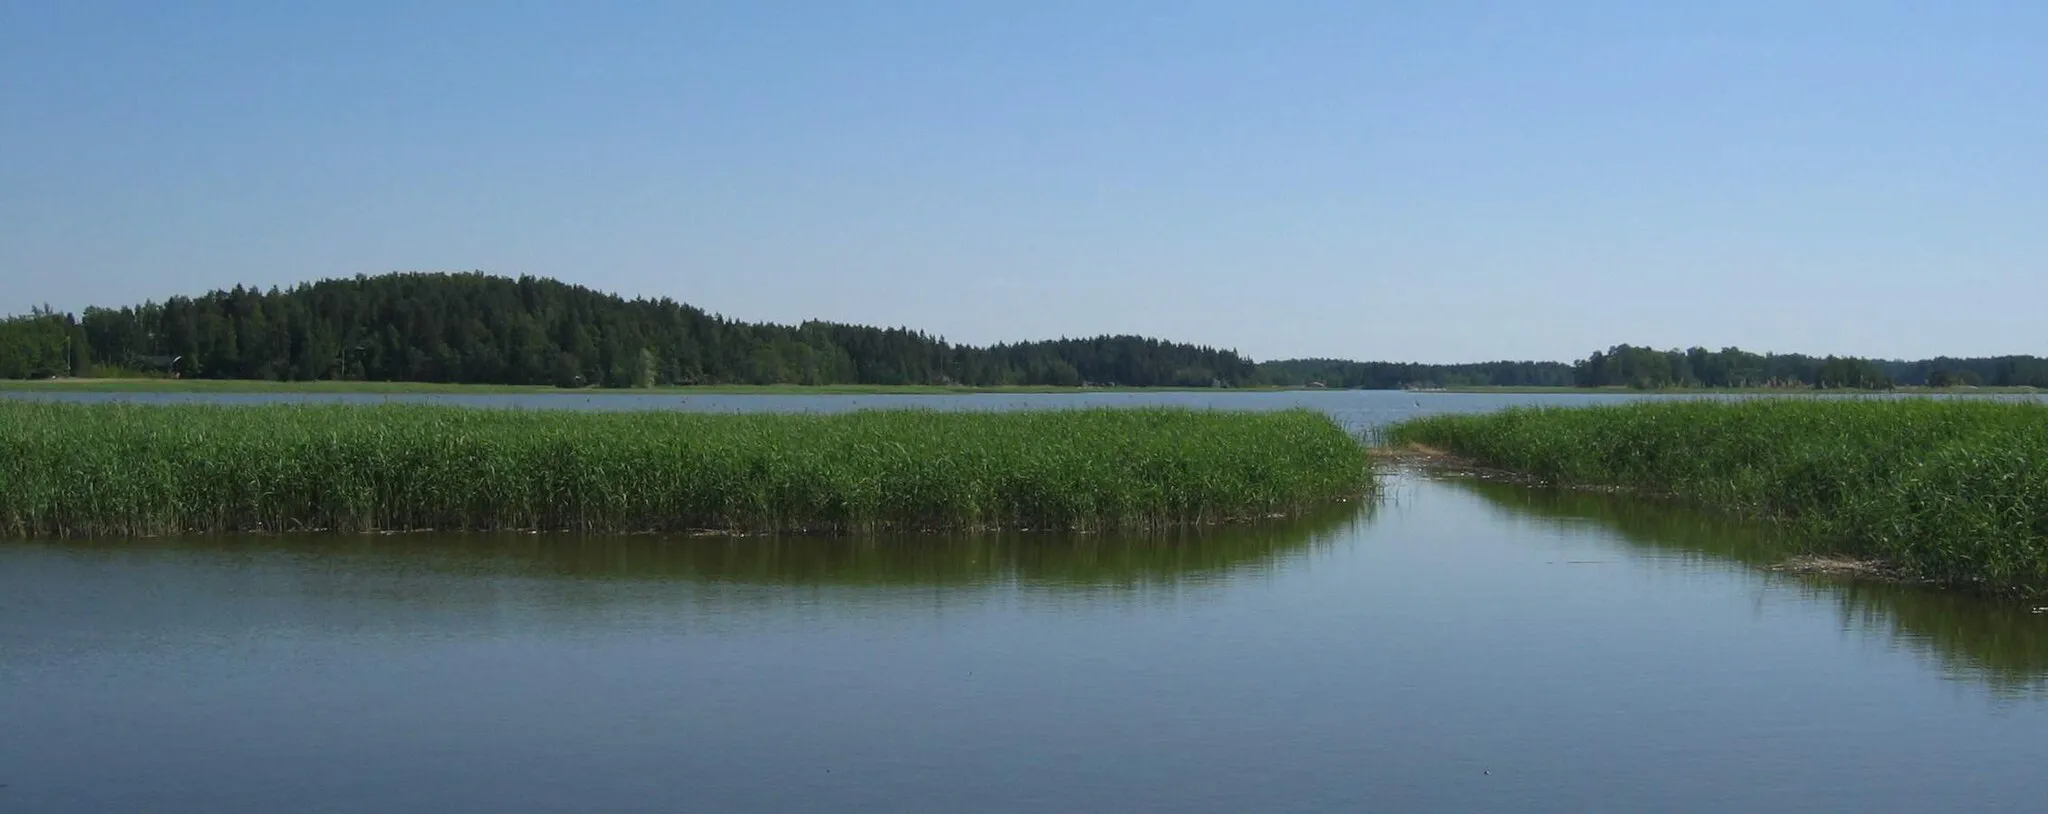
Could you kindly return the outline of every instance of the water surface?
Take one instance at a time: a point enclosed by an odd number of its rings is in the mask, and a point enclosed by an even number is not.
[[[1759,569],[1773,557],[1769,532],[1636,503],[1399,475],[1383,501],[1287,523],[1150,540],[1042,535],[851,540],[412,535],[0,544],[0,812],[655,811],[1168,812],[1321,811],[2040,811],[2048,787],[2048,618],[2023,606],[1899,587],[1812,580]]]
[[[629,411],[672,410],[715,412],[836,413],[856,410],[913,408],[958,411],[995,411],[1154,406],[1262,411],[1301,408],[1323,411],[1353,430],[1367,430],[1393,422],[1430,414],[1487,412],[1514,406],[1579,406],[1653,399],[1741,398],[1770,397],[1745,394],[1567,393],[1464,393],[1363,390],[1244,391],[1226,390],[947,394],[725,394],[638,393],[618,390],[465,394],[117,392],[0,390],[0,398],[96,403],[187,404],[421,403],[490,408]],[[2048,394],[1961,396],[1946,395],[1892,396],[1777,395],[1802,398],[1977,398],[2048,401]]]

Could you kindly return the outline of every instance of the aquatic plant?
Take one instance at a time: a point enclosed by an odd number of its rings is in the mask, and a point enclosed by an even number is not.
[[[1327,417],[1311,411],[1249,413],[1161,409],[969,413],[879,411],[832,415],[713,414],[469,409],[427,405],[93,405],[0,401],[0,535],[156,535],[194,532],[538,529],[596,531],[854,532],[993,529],[1123,530],[1236,521],[1287,513],[1366,493],[1372,480],[1362,444]]]
[[[1920,398],[1772,399],[1695,400],[1571,408],[1519,408],[1491,414],[1433,416],[1400,423],[1386,432],[1391,442],[1440,448],[1480,463],[1560,484],[1619,486],[1785,523],[1815,550],[1879,558],[1918,577],[2003,590],[2048,591],[2048,405],[2032,402]]]

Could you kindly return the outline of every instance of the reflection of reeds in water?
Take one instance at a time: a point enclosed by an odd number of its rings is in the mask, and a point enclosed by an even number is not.
[[[1868,630],[1886,630],[1897,640],[1939,656],[1945,665],[1963,674],[1980,677],[1999,690],[2048,694],[2048,616],[2029,612],[2027,608],[1968,595],[1891,584],[1846,582],[1829,586],[1841,600],[1844,623]]]
[[[2048,614],[2033,614],[2025,604],[1967,593],[1901,584],[1804,575],[1785,575],[1798,581],[1804,595],[1837,599],[1844,627],[1882,636],[1939,659],[1944,668],[1980,680],[2002,694],[2048,693]],[[1476,495],[1508,515],[1554,523],[1562,527],[1595,527],[1630,545],[1667,554],[1731,559],[1756,566],[1775,565],[1800,549],[1781,527],[1731,518],[1652,501],[1621,496],[1454,478],[1446,481]]]
[[[277,555],[323,563],[335,570],[423,570],[454,576],[801,586],[965,586],[1010,583],[1051,588],[1118,587],[1201,581],[1268,568],[1285,559],[1306,555],[1365,520],[1372,504],[1339,504],[1294,517],[1231,525],[1192,527],[1137,533],[1095,534],[1008,532],[950,535],[696,537],[478,533],[458,534],[188,537],[152,540],[147,550],[251,557]],[[71,550],[130,551],[135,547],[111,541],[50,544]]]

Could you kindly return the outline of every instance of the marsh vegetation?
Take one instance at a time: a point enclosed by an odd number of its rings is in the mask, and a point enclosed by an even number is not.
[[[1666,401],[1576,408],[1517,408],[1488,414],[1430,416],[1397,424],[1386,434],[1392,442],[1432,446],[1477,462],[1559,485],[1620,487],[1783,523],[1814,551],[1878,558],[1918,578],[2033,594],[2048,588],[2048,406],[2036,402],[1912,399],[1754,399]]]
[[[1302,410],[1263,413],[1152,409],[979,413],[903,410],[824,415],[617,413],[471,409],[417,405],[151,406],[0,401],[0,533],[17,536],[151,535],[253,531],[490,530],[845,532],[1017,529],[1104,531],[1220,523],[1289,514],[1366,493],[1372,481],[1362,443],[1324,414]]]

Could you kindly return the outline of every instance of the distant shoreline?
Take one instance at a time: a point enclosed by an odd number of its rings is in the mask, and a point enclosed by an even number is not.
[[[0,380],[0,392],[215,393],[331,393],[481,395],[498,394],[588,396],[593,394],[638,395],[895,395],[1056,394],[1168,392],[1336,392],[1342,388],[1275,386],[1224,388],[1174,387],[1108,387],[909,385],[838,384],[834,385],[692,385],[610,389],[593,387],[568,389],[545,385],[466,384],[393,381],[280,381],[233,379],[61,378],[33,380]],[[1874,390],[1791,388],[1706,388],[1548,387],[1474,386],[1376,391],[1414,394],[1418,396],[1453,394],[1598,395],[1676,395],[1680,394],[1799,395],[1889,393],[1976,395],[2029,394],[2045,392],[2036,388],[1972,387],[1939,388],[1902,387],[1887,391]]]
[[[1674,394],[1818,395],[1839,394],[1879,394],[1883,393],[1976,395],[2029,394],[2048,392],[2033,387],[1952,387],[1902,386],[1889,389],[1749,387],[1732,388],[1686,387],[1634,388],[1619,386],[1589,388],[1581,387],[1557,387],[1472,386],[1429,389],[1412,389],[1404,391],[1419,394],[1643,394],[1647,395]]]
[[[365,381],[281,381],[234,379],[63,378],[32,380],[0,380],[0,392],[269,393],[325,393],[482,395],[497,394],[584,396],[595,394],[620,395],[841,395],[1052,394],[1143,392],[1272,392],[1310,389],[1283,387],[1206,388],[1178,387],[1107,387],[908,385],[837,384],[833,385],[748,385],[732,384],[663,386],[648,388],[561,388],[548,385],[527,385]]]

